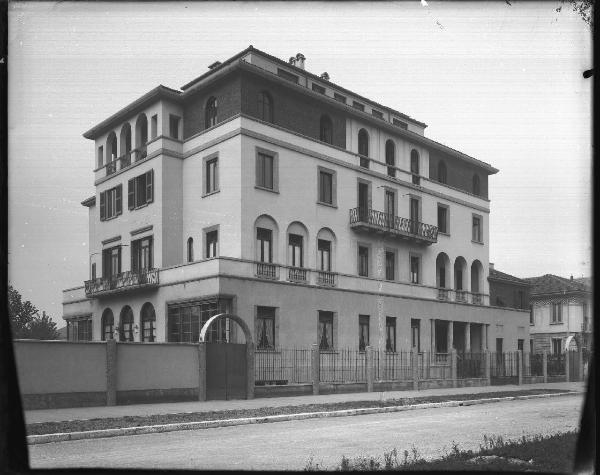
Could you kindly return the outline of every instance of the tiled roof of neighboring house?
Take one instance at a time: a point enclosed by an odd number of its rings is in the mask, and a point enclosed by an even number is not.
[[[583,277],[579,278],[573,279],[585,285],[588,289],[589,290],[591,290],[592,286],[592,278],[590,277]]]
[[[488,279],[495,280],[509,281],[510,282],[523,285],[531,285],[531,283],[525,280],[516,277],[506,273],[490,268],[489,271],[489,275]]]
[[[67,326],[64,326],[64,327],[57,329],[57,331],[59,335],[59,339],[64,340],[68,339],[67,338]]]
[[[531,294],[532,296],[567,292],[574,292],[589,291],[589,288],[584,283],[580,282],[576,279],[569,279],[550,274],[546,274],[542,276],[528,278],[524,279],[532,284]]]

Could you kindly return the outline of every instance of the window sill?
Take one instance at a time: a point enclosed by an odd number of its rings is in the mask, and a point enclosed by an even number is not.
[[[438,235],[441,235],[449,237],[451,236],[450,233],[446,232],[443,232],[438,230]]]
[[[204,198],[215,194],[220,192],[220,189],[219,189],[206,193],[202,194],[202,196],[200,197]]]
[[[484,242],[480,241],[478,241],[472,240],[471,242],[475,244],[484,245]]]
[[[551,322],[550,325],[562,325],[565,323],[563,322]]]
[[[336,209],[338,208],[337,205],[325,202],[319,201],[315,202],[319,205],[320,205]]]
[[[144,208],[150,205],[153,202],[148,202],[141,205],[137,206],[130,208],[130,211],[132,211]]]
[[[275,189],[268,188],[257,185],[255,185],[255,189],[261,190],[277,194],[279,194],[279,191]]]
[[[106,218],[99,220],[102,222],[113,220],[119,217],[122,213],[120,213],[114,216],[108,217],[110,218]]]

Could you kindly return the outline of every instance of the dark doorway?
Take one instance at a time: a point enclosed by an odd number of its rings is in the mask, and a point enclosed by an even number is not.
[[[207,400],[212,400],[219,399],[223,400],[238,399],[246,399],[247,382],[246,377],[247,366],[246,353],[246,344],[224,343],[206,343],[206,394]]]

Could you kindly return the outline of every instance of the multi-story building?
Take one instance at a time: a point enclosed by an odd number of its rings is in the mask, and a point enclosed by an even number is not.
[[[530,298],[531,284],[527,281],[506,273],[500,271],[494,268],[494,264],[490,262],[488,280],[489,284],[490,304],[501,307],[507,307],[525,310],[529,310],[530,306]]]
[[[453,347],[462,350],[501,349],[517,349],[517,341],[529,338],[526,312],[490,306],[487,274],[489,255],[489,221],[488,176],[498,172],[492,166],[425,137],[426,124],[334,84],[326,73],[314,76],[305,69],[305,58],[300,53],[286,62],[250,47],[226,61],[212,64],[207,72],[176,90],[159,86],[83,134],[94,143],[94,195],[81,203],[89,208],[90,248],[90,277],[85,286],[64,290],[64,316],[70,327],[70,338],[101,340],[114,337],[130,341],[198,341],[201,325],[216,312],[236,313],[250,325],[258,347],[307,347],[315,342],[324,348],[372,346],[390,351],[413,348],[444,353]],[[225,323],[212,331],[211,338],[243,342],[243,333]]]
[[[591,316],[591,288],[589,279],[569,279],[550,274],[524,279],[532,284],[531,295],[531,306],[530,319],[531,351],[538,353],[545,350],[549,353],[560,354],[567,348],[573,348],[590,350],[592,344],[593,320]]]

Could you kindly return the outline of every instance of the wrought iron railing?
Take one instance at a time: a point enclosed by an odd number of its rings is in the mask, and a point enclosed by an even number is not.
[[[322,271],[318,271],[317,278],[317,283],[318,285],[327,286],[336,286],[336,274],[332,272]]]
[[[154,285],[159,285],[159,269],[144,269],[136,272],[128,271],[106,278],[100,278],[89,280],[85,282],[85,291],[86,295],[92,295],[121,289],[125,289],[139,286]]]
[[[365,223],[378,228],[409,236],[416,236],[435,243],[437,239],[438,230],[437,226],[426,224],[421,222],[400,217],[387,213],[369,208],[357,207],[350,210],[350,224]]]
[[[288,268],[288,281],[295,282],[306,282],[307,280],[307,269],[296,267],[292,267]]]
[[[255,380],[257,385],[310,383],[312,378],[311,369],[311,349],[285,349],[281,348],[263,349],[258,348],[255,352]]]
[[[256,276],[260,278],[275,280],[278,278],[277,273],[277,265],[272,263],[256,262]]]
[[[337,350],[320,350],[320,381],[327,382],[366,382],[366,352],[352,349],[339,349]]]

